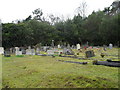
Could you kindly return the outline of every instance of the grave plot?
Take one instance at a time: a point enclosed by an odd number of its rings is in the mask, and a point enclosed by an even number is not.
[[[96,65],[103,65],[113,67],[120,67],[120,61],[114,61],[107,59],[109,60],[103,61],[93,61],[93,64]]]
[[[82,64],[85,65],[88,63],[86,62],[80,62],[70,61],[58,60],[56,61],[58,61],[70,63]]]

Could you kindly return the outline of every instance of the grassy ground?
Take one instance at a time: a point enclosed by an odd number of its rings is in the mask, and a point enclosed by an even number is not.
[[[3,88],[46,88],[118,88],[118,68],[99,65],[92,65],[92,60],[81,60],[64,57],[57,57],[53,58],[50,56],[27,56],[27,55],[23,57],[18,57],[14,56],[10,57],[4,57],[2,58],[3,62],[3,68],[2,66],[3,72],[2,83]],[[94,49],[96,56],[91,58],[94,59],[101,59],[105,60],[109,58],[116,58],[112,60],[117,60],[118,57],[114,56],[105,56],[105,58],[101,58],[100,53],[104,51],[99,51]],[[74,63],[69,63],[57,61],[58,60],[85,62],[89,62],[88,63],[87,65],[76,64]],[[106,52],[103,53],[106,53],[110,55],[114,55],[118,54],[118,49],[115,48],[111,50],[107,50]],[[84,57],[84,53],[80,53],[79,57]],[[73,51],[77,52],[76,50]]]

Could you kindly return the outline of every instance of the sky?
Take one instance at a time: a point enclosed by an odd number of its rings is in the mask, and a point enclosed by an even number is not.
[[[32,11],[33,11],[38,8],[42,9],[44,17],[45,16],[49,16],[47,15],[53,14],[55,16],[64,17],[64,19],[68,18],[72,18],[77,12],[76,11],[77,7],[79,7],[81,2],[86,2],[87,6],[86,15],[88,15],[92,13],[94,11],[102,10],[106,7],[110,6],[114,0],[0,0],[0,18],[2,22],[2,23],[6,23],[10,22],[9,23],[18,19],[18,20],[22,20],[26,18],[30,15],[32,15]]]

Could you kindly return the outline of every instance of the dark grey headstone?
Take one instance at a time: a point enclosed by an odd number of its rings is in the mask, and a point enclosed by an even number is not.
[[[6,57],[10,57],[11,55],[10,56],[10,51],[5,51],[4,56]]]
[[[92,50],[88,51],[85,52],[87,58],[95,56],[94,51]]]

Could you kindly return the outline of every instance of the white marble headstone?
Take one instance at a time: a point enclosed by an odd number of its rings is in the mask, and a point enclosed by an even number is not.
[[[32,54],[31,50],[27,49],[26,50],[26,55],[31,55]]]
[[[35,55],[35,49],[31,49],[31,55]]]
[[[19,55],[19,48],[17,47],[15,47],[15,55]]]
[[[4,48],[2,47],[0,47],[0,54],[4,54]]]
[[[111,50],[113,46],[110,42],[109,47]]]
[[[81,49],[80,48],[80,44],[77,44],[77,50]]]
[[[60,44],[59,46],[58,44],[58,48],[61,48]]]

